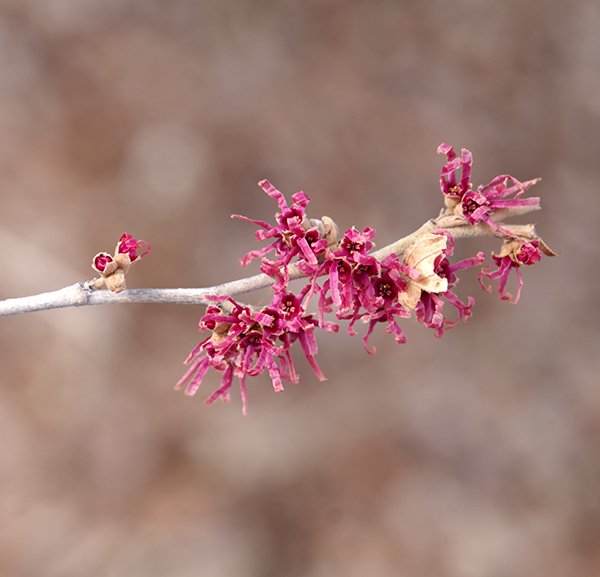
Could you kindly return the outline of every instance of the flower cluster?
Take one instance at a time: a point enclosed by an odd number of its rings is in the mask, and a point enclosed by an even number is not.
[[[498,294],[502,300],[508,300],[514,304],[518,302],[523,284],[520,267],[524,265],[530,266],[540,261],[542,255],[555,256],[554,252],[539,238],[520,238],[505,227],[500,226],[495,219],[502,216],[502,211],[509,208],[528,207],[540,207],[540,197],[520,198],[528,189],[542,179],[538,178],[522,182],[510,175],[498,175],[487,184],[473,189],[470,181],[473,159],[471,152],[463,148],[459,157],[450,145],[443,143],[438,148],[438,153],[446,155],[447,161],[441,170],[440,185],[445,198],[446,212],[460,215],[470,224],[484,223],[504,238],[500,253],[491,255],[496,266],[482,268],[479,275],[480,284],[487,292],[491,292],[492,287],[484,283],[484,278],[498,282]],[[507,290],[510,274],[514,271],[517,278],[517,289],[514,299]]]
[[[376,352],[367,342],[375,327],[382,322],[398,344],[407,342],[399,321],[411,317],[433,330],[436,337],[472,315],[474,297],[461,298],[456,291],[459,273],[470,268],[482,267],[486,256],[483,252],[459,261],[453,261],[454,243],[453,226],[470,227],[483,226],[504,240],[500,253],[491,255],[496,266],[480,268],[479,281],[488,293],[492,288],[484,281],[498,281],[499,297],[515,302],[519,299],[522,283],[520,267],[537,263],[543,254],[555,254],[533,233],[523,239],[509,227],[499,225],[507,209],[539,207],[539,198],[521,198],[538,179],[521,182],[509,175],[501,175],[474,190],[470,182],[473,159],[471,152],[463,148],[459,157],[450,145],[442,144],[437,151],[448,157],[439,177],[446,207],[437,221],[431,221],[429,229],[415,235],[409,246],[390,254],[373,252],[375,232],[373,228],[349,228],[340,238],[337,227],[330,218],[309,219],[306,212],[310,199],[304,192],[294,193],[289,204],[282,193],[265,179],[258,184],[279,205],[274,224],[238,215],[233,216],[257,225],[256,238],[269,244],[249,252],[241,260],[242,266],[260,258],[261,271],[273,277],[273,296],[269,305],[257,308],[239,303],[229,296],[214,296],[199,323],[199,329],[211,333],[194,348],[186,360],[189,369],[175,387],[190,395],[195,395],[209,368],[222,373],[221,385],[205,402],[229,398],[234,377],[238,378],[244,414],[247,406],[247,378],[267,373],[276,391],[282,391],[284,382],[296,383],[298,378],[291,355],[291,346],[297,341],[315,375],[322,381],[325,377],[314,359],[318,351],[314,333],[320,329],[337,332],[340,322],[346,322],[348,333],[355,336],[357,323],[366,325],[363,340],[368,353]],[[516,271],[518,288],[514,300],[506,289],[511,271]],[[306,280],[303,288],[295,294],[290,287],[291,272],[294,278],[301,276]],[[111,266],[99,258],[97,268]],[[447,307],[455,312],[447,315]]]
[[[146,241],[137,239],[127,233],[123,233],[117,244],[113,256],[106,252],[100,252],[92,259],[92,268],[102,275],[94,281],[94,288],[100,288],[104,287],[113,292],[122,292],[126,287],[125,277],[131,265],[150,253],[150,246]]]
[[[200,331],[210,331],[211,335],[194,348],[185,362],[191,366],[177,384],[176,389],[184,388],[187,395],[195,395],[209,367],[223,373],[221,386],[206,399],[207,405],[218,399],[228,400],[234,375],[239,379],[243,411],[245,415],[247,404],[246,376],[258,376],[267,370],[276,392],[283,390],[283,381],[298,383],[298,378],[290,352],[291,344],[298,341],[313,371],[320,380],[326,379],[314,358],[317,352],[314,330],[317,324],[312,315],[306,314],[301,303],[301,297],[290,293],[281,292],[276,294],[271,305],[256,311],[229,298],[224,302],[219,297],[213,300],[222,306],[210,305],[200,321],[199,326]]]

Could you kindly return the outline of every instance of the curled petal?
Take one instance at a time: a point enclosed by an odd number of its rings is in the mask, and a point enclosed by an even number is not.
[[[205,404],[210,405],[215,401],[220,398],[225,401],[229,401],[229,391],[232,385],[233,375],[233,365],[228,365],[224,372],[222,380],[221,386],[210,395],[204,402]]]
[[[131,261],[131,263],[145,256],[150,253],[151,249],[150,245],[144,240],[139,240],[127,233],[123,233],[117,244],[117,253],[124,254],[128,254]]]

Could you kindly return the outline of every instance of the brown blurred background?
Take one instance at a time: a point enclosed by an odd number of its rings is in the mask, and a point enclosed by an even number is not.
[[[437,342],[425,328],[407,323],[409,343],[399,348],[381,328],[376,333],[377,356],[367,356],[358,337],[321,337],[319,361],[329,380],[319,384],[300,355],[301,383],[275,396],[267,378],[251,382],[249,416],[242,417],[237,393],[231,403],[205,407],[201,401],[219,382],[208,378],[197,398],[172,392],[187,352],[201,337],[195,330],[201,308],[160,305],[115,306],[46,312],[0,319],[0,575],[8,577],[136,576],[255,576],[576,577],[600,575],[600,418],[598,285],[600,106],[600,4],[596,1],[308,1],[0,0],[0,299],[51,290],[91,277],[90,259],[97,251],[110,250],[123,230],[152,242],[153,252],[130,274],[129,287],[205,286],[245,275],[237,259],[252,246],[254,226],[228,219],[233,212],[270,220],[275,207],[254,184],[265,176],[288,194],[303,189],[312,196],[312,215],[332,215],[342,228],[376,226],[380,246],[408,232],[436,213],[441,201],[437,179],[443,159],[434,153],[440,141],[470,148],[475,154],[475,184],[507,171],[522,179],[540,176],[544,211],[533,216],[548,243],[563,254],[526,271],[523,299],[514,307],[480,291],[472,274],[462,280],[460,293],[476,295],[475,317]],[[494,242],[461,243],[459,256],[494,247]]]

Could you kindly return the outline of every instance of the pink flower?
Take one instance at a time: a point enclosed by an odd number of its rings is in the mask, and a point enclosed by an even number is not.
[[[117,244],[117,252],[121,254],[128,254],[132,263],[150,253],[151,249],[149,244],[143,240],[139,240],[127,233],[123,233]]]
[[[471,317],[474,300],[470,295],[465,304],[452,289],[458,282],[456,272],[481,265],[485,259],[484,253],[478,252],[476,256],[459,261],[455,263],[451,263],[448,257],[452,256],[454,249],[454,240],[450,232],[439,233],[447,237],[447,246],[437,258],[434,264],[434,273],[440,277],[447,280],[447,290],[440,293],[434,293],[423,291],[416,307],[416,319],[429,328],[434,329],[436,338],[443,336],[445,330],[454,327],[462,320],[466,321]],[[457,317],[453,320],[449,320],[443,313],[444,302],[447,302],[457,310]]]
[[[106,268],[109,263],[113,262],[113,258],[106,252],[103,252],[96,255],[93,260],[92,267],[100,273],[104,272]]]
[[[532,186],[540,180],[536,179],[521,182],[509,175],[500,175],[491,180],[486,186],[479,186],[475,191],[469,181],[472,171],[473,157],[470,151],[462,148],[459,158],[451,145],[443,143],[438,148],[438,153],[446,154],[447,160],[441,171],[440,182],[446,205],[449,209],[463,216],[471,224],[483,222],[507,236],[513,236],[511,232],[499,226],[493,219],[494,214],[503,209],[539,205],[540,200],[537,196],[526,199],[519,198]]]
[[[529,266],[535,264],[541,260],[541,251],[539,247],[540,245],[539,241],[533,241],[522,244],[520,249],[516,255],[517,260],[522,264]]]
[[[347,230],[339,244],[339,248],[334,253],[335,255],[341,257],[346,257],[350,260],[356,262],[356,256],[360,254],[364,255],[368,254],[374,245],[372,241],[375,235],[375,230],[369,227],[365,227],[361,233],[355,228],[353,227]]]
[[[210,305],[200,320],[198,328],[202,331],[210,330],[212,334],[199,343],[191,352],[184,363],[191,366],[175,386],[177,390],[185,388],[185,395],[195,395],[209,369],[212,368],[223,373],[221,384],[206,400],[207,405],[218,399],[228,400],[234,375],[239,377],[243,411],[246,412],[247,400],[246,376],[250,374],[260,374],[266,367],[271,375],[275,390],[282,390],[281,373],[274,359],[280,352],[273,339],[264,333],[263,325],[271,321],[266,316],[261,318],[262,324],[255,319],[250,308],[241,305],[229,298],[232,308],[231,312],[225,312],[215,305]]]
[[[492,287],[484,283],[484,277],[493,281],[498,281],[498,294],[502,300],[509,300],[512,304],[516,304],[520,298],[523,282],[520,269],[522,265],[530,266],[540,261],[543,252],[548,255],[554,255],[541,240],[524,241],[517,239],[505,241],[499,254],[491,254],[497,268],[488,267],[481,269],[479,276],[479,281],[483,289],[491,293]],[[517,282],[517,290],[514,299],[506,288],[512,271],[516,272]]]
[[[540,181],[537,179],[521,182],[509,175],[501,175],[496,177],[486,185],[475,191],[469,191],[461,199],[461,211],[466,220],[472,225],[482,221],[507,236],[513,236],[511,232],[495,223],[492,216],[498,211],[509,208],[531,206],[539,206],[540,200],[538,196],[525,199],[520,198],[530,187]]]
[[[276,200],[280,211],[276,216],[277,225],[272,226],[265,221],[252,219],[241,215],[232,215],[232,217],[256,224],[261,228],[255,232],[256,238],[260,241],[272,239],[272,243],[261,249],[248,252],[240,261],[243,267],[258,258],[262,259],[261,271],[268,275],[277,277],[281,280],[276,286],[277,291],[287,286],[287,266],[297,256],[300,268],[308,275],[317,269],[318,258],[327,248],[327,240],[321,238],[318,227],[312,224],[306,215],[306,208],[310,201],[310,197],[303,192],[299,192],[292,195],[292,204],[289,206],[282,193],[278,190],[267,180],[263,180],[258,183],[267,195]],[[270,260],[264,257],[274,251],[276,255],[276,260]]]
[[[386,332],[393,335],[397,345],[406,343],[406,338],[398,322],[398,318],[408,318],[412,315],[398,301],[398,293],[405,289],[406,284],[402,276],[407,273],[405,267],[395,255],[390,255],[381,262],[381,273],[377,276],[372,278],[373,291],[369,293],[374,296],[369,302],[361,301],[366,312],[359,318],[369,325],[363,339],[365,349],[370,355],[376,352],[375,347],[370,347],[368,341],[377,323],[387,323]]]
[[[313,283],[320,275],[327,275],[327,279],[319,290],[319,317],[322,321],[325,312],[330,312],[332,304],[336,307],[338,314],[343,315],[354,309],[355,305],[355,300],[360,298],[361,293],[373,291],[369,280],[371,275],[379,273],[379,264],[376,259],[367,254],[373,246],[374,230],[368,227],[361,232],[354,228],[346,231],[337,249],[327,251],[324,262],[315,273]],[[369,293],[365,298],[373,298]]]
[[[349,321],[348,333],[352,335],[356,334],[354,327],[357,321],[368,323],[368,328],[363,339],[367,352],[374,353],[375,349],[369,347],[368,341],[377,323],[387,323],[387,332],[393,334],[397,343],[404,343],[406,340],[396,318],[408,318],[410,314],[397,300],[398,292],[404,289],[405,283],[402,275],[410,274],[409,268],[402,264],[395,255],[390,255],[380,263],[366,252],[373,247],[372,239],[375,233],[373,229],[367,228],[361,233],[355,229],[347,230],[338,249],[327,254],[326,260],[319,271],[328,275],[327,279],[319,290],[319,322],[323,324],[324,314],[334,311],[337,318]]]
[[[440,154],[445,154],[447,158],[446,164],[442,167],[440,179],[440,183],[441,189],[446,198],[446,202],[448,206],[455,206],[460,200],[470,189],[470,179],[472,168],[473,159],[470,151],[462,148],[460,157],[459,158],[451,145],[445,143],[441,143],[436,151]]]
[[[280,292],[276,293],[270,306],[264,308],[262,312],[274,318],[274,322],[264,330],[279,338],[284,344],[284,348],[287,354],[292,343],[298,341],[308,362],[316,376],[321,380],[325,380],[325,377],[315,360],[318,349],[314,334],[315,328],[320,327],[331,332],[337,332],[339,327],[334,323],[328,322],[318,323],[311,314],[306,314],[302,301],[311,287],[307,284],[300,294],[296,295],[290,292]],[[288,354],[289,365],[293,368]]]

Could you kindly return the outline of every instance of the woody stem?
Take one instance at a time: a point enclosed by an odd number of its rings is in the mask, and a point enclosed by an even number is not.
[[[94,290],[90,282],[80,282],[55,291],[24,297],[7,299],[0,301],[0,317],[51,309],[109,304],[134,303],[163,303],[196,305],[208,303],[207,296],[235,296],[270,286],[276,280],[272,277],[263,273],[205,288],[159,288],[131,289],[116,293],[105,290]],[[462,238],[497,235],[496,231],[486,224],[481,223],[473,225],[465,224],[464,219],[454,216],[443,216],[429,220],[414,232],[370,254],[380,260],[391,254],[401,255],[421,235],[438,231],[448,231],[456,238]],[[534,225],[505,225],[504,227],[520,238],[536,238]],[[505,210],[502,215],[503,218],[515,216],[539,209],[539,205]],[[289,270],[290,281],[306,276],[295,266],[291,266]]]

